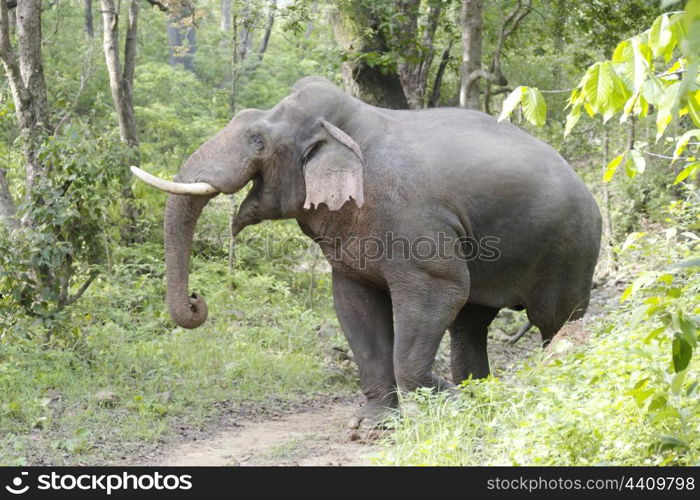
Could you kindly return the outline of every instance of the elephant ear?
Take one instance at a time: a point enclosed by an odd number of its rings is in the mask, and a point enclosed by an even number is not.
[[[339,210],[348,200],[353,199],[358,207],[362,207],[364,202],[363,193],[363,157],[359,145],[347,134],[332,124],[324,120],[321,124],[321,135],[307,155],[307,159],[304,166],[304,171],[306,190],[306,197],[304,208],[309,209],[313,206],[318,209],[321,203],[325,203],[331,211]]]

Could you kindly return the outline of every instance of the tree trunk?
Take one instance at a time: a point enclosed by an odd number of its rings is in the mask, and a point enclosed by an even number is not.
[[[481,69],[471,73],[469,76],[470,81],[481,78],[485,79],[485,83],[483,105],[483,111],[490,114],[490,103],[491,95],[497,92],[492,92],[492,83],[504,87],[509,83],[501,71],[501,56],[507,38],[516,30],[518,26],[523,20],[532,10],[532,0],[517,0],[514,9],[505,16],[502,20],[499,27],[499,32],[488,71]]]
[[[610,198],[609,183],[603,181],[603,231],[604,249],[607,259],[607,271],[608,275],[612,274],[616,269],[616,264],[615,255],[613,251],[613,228],[611,212],[611,203]],[[607,126],[603,124],[603,158],[602,173],[604,174],[607,166],[610,160],[609,156],[609,136]]]
[[[450,59],[450,54],[453,43],[451,39],[447,47],[443,52],[435,77],[432,91],[430,99],[428,103],[428,107],[438,107],[440,102],[442,81],[445,71]]]
[[[94,29],[92,13],[92,0],[83,0],[84,4],[84,25],[85,33],[87,38],[92,39],[94,38]]]
[[[229,101],[230,108],[232,113],[236,113],[236,101],[239,79],[244,75],[249,78],[254,74],[262,60],[267,49],[275,20],[277,5],[277,0],[269,0],[269,10],[264,32],[257,50],[254,56],[248,57],[252,53],[253,27],[257,13],[250,9],[249,4],[245,4],[239,12],[236,8],[233,17],[231,91]]]
[[[330,11],[330,19],[337,42],[346,55],[346,59],[342,65],[343,80],[347,91],[366,102],[375,105],[393,109],[405,109],[409,107],[399,77],[395,72],[370,65],[362,56],[367,53],[376,52],[383,53],[388,51],[387,41],[377,27],[378,20],[374,19],[364,6],[357,2],[345,2],[336,4]],[[366,34],[369,28],[371,35]]]
[[[426,104],[425,100],[428,74],[434,57],[433,39],[437,30],[441,14],[440,3],[430,1],[426,9],[424,28],[419,28],[424,23],[419,23],[420,11],[420,0],[401,0],[396,4],[399,11],[397,26],[395,31],[398,35],[391,43],[397,48],[401,57],[398,66],[398,72],[405,95],[409,105],[413,109],[423,108]],[[415,43],[406,43],[406,40],[415,40]]]
[[[232,11],[232,0],[221,0],[221,6],[222,12],[220,26],[220,30],[225,33],[229,31],[231,27]]]
[[[311,15],[307,23],[304,36],[305,39],[309,39],[314,29],[314,25],[312,20],[315,16],[318,10],[318,1],[314,0],[311,5],[310,11]]]
[[[16,4],[10,9],[9,14],[9,25],[11,29],[15,28],[17,23],[16,20],[16,10],[13,8],[16,7]]]
[[[130,163],[136,165],[140,164],[138,147],[139,143],[133,103],[133,86],[137,44],[138,0],[129,0],[127,21],[124,48],[124,66],[122,70],[120,59],[118,15],[113,0],[101,0],[101,7],[103,19],[103,46],[110,84],[111,93],[119,127],[121,140],[128,146],[132,155]],[[134,232],[138,215],[133,202],[134,197],[130,185],[126,185],[122,191],[123,200],[122,213],[127,222],[121,227],[121,235],[124,242],[130,243],[136,240]]]
[[[478,78],[473,78],[472,74],[481,69],[483,26],[483,0],[463,0],[461,15],[462,33],[462,57],[460,91],[460,107],[475,109],[480,109],[480,82]]]
[[[423,97],[424,89],[421,84],[420,76],[422,57],[422,49],[418,41],[418,23],[420,0],[397,0],[397,15],[394,20],[396,36],[390,38],[385,35],[391,45],[395,46],[401,56],[397,65],[397,71],[408,106],[412,109],[418,109],[423,107]],[[406,44],[405,40],[413,40]]]
[[[231,274],[234,272],[236,264],[236,240],[234,223],[236,215],[238,211],[238,205],[236,199],[236,193],[229,195],[229,238],[228,261],[228,267]]]
[[[26,166],[26,200],[31,201],[36,180],[47,168],[41,163],[37,154],[39,146],[50,129],[49,118],[49,108],[44,77],[41,47],[41,0],[26,0],[19,3],[16,8],[17,33],[18,47],[16,53],[12,46],[9,30],[9,13],[5,2],[0,8],[0,55],[15,103],[15,110],[22,143]],[[4,174],[0,183],[1,198],[7,203],[9,192]],[[7,206],[2,213],[14,212]]]
[[[125,44],[124,69],[121,69],[119,42],[118,14],[113,0],[101,0],[101,4],[103,20],[103,46],[109,77],[111,92],[119,126],[121,140],[132,147],[138,147],[138,137],[133,108],[133,100],[132,91],[137,40],[136,33],[138,10],[137,0],[129,0],[129,10]]]
[[[634,149],[635,135],[635,122],[636,120],[634,116],[630,116],[628,119],[628,124],[626,149],[629,150]]]
[[[9,190],[9,184],[6,177],[6,170],[0,167],[0,224],[5,224],[11,227],[17,227],[16,214],[16,206]]]
[[[240,52],[239,51],[239,16],[234,12],[232,20],[232,39],[231,62],[231,85],[229,97],[229,106],[231,114],[235,115],[236,111],[237,91],[238,76],[240,60],[239,59]]]
[[[240,14],[237,18],[238,23],[236,41],[234,48],[237,52],[237,60],[240,65],[246,58],[249,52],[252,41],[252,34],[253,14],[248,4],[245,2]]]
[[[183,4],[180,9],[171,12],[168,19],[169,64],[172,66],[182,65],[187,71],[194,71],[194,55],[196,51],[196,33],[192,18],[194,13],[189,4]]]
[[[270,0],[269,11],[264,33],[258,49],[257,56],[259,62],[261,61],[268,46],[272,30],[274,24],[276,11],[277,7],[277,0]]]
[[[554,47],[560,48],[564,46],[564,40],[565,28],[567,17],[567,9],[566,0],[557,0],[554,13],[553,40]],[[559,59],[556,59],[553,64],[552,69],[554,80],[558,85],[561,80],[562,72],[561,63]]]

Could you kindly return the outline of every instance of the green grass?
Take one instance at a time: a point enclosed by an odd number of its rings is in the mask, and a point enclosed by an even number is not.
[[[394,422],[395,432],[386,439],[377,463],[401,465],[637,465],[698,465],[700,460],[700,405],[698,390],[700,379],[700,356],[695,352],[686,369],[681,363],[688,358],[677,350],[680,337],[687,338],[690,346],[698,338],[697,321],[700,317],[700,276],[696,268],[672,268],[674,263],[697,259],[697,246],[691,238],[680,239],[671,248],[665,235],[650,235],[633,250],[626,250],[621,263],[631,279],[645,269],[671,269],[635,293],[621,307],[611,303],[606,319],[583,325],[592,338],[582,345],[576,337],[553,344],[549,350],[536,352],[517,370],[503,376],[465,382],[462,396],[455,400],[423,392],[409,396],[402,419]]]
[[[463,397],[456,401],[420,392],[411,398],[418,409],[396,422],[396,431],[386,443],[378,462],[383,464],[414,465],[648,465],[697,463],[700,452],[700,440],[697,434],[688,440],[690,448],[669,448],[666,444],[671,436],[688,439],[680,421],[654,411],[634,397],[636,384],[649,372],[666,373],[670,342],[644,344],[643,336],[600,324],[595,336],[587,346],[570,349],[554,357],[541,353],[535,354],[523,368],[504,379],[493,378],[465,383]],[[696,398],[681,398],[678,407],[685,416],[686,429],[697,429],[700,424],[700,404]],[[697,380],[700,362],[695,358],[688,374],[686,390]]]
[[[315,308],[309,309],[304,281],[297,276],[289,281],[237,269],[232,283],[224,259],[194,259],[192,286],[206,296],[211,316],[203,327],[189,331],[175,326],[168,318],[164,302],[163,258],[160,246],[146,245],[128,250],[112,267],[112,272],[95,283],[68,317],[63,319],[64,326],[48,345],[38,348],[41,327],[23,318],[3,332],[0,354],[0,464],[50,463],[106,463],[144,443],[151,443],[171,437],[173,425],[199,426],[217,412],[216,402],[230,405],[302,400],[324,391],[340,391],[349,384],[327,370],[323,362],[323,342],[342,343],[340,335],[320,342],[315,332],[320,324],[334,324],[326,276],[316,281]],[[101,401],[94,396],[102,390],[114,393],[115,401]]]

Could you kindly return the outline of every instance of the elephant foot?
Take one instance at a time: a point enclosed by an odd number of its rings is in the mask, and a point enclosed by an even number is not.
[[[451,392],[456,389],[456,386],[450,381],[433,373],[431,374],[433,385],[438,391],[446,391]]]
[[[348,423],[348,428],[356,430],[362,430],[369,431],[380,428],[383,428],[382,424],[396,409],[377,403],[367,402],[352,416]]]

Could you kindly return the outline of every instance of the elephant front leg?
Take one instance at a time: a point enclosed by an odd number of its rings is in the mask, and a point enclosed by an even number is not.
[[[388,293],[352,280],[334,270],[332,275],[333,281],[333,296],[338,319],[354,355],[359,371],[361,385],[366,401],[364,405],[349,422],[350,428],[372,428],[382,421],[398,403],[396,391],[392,358],[393,346],[393,329],[392,304]]]
[[[437,278],[427,273],[412,276],[410,283],[394,284],[391,288],[391,295],[394,306],[395,324],[395,332],[393,358],[395,376],[398,388],[403,392],[410,392],[420,387],[432,387],[439,390],[450,389],[454,387],[450,382],[433,374],[432,367],[443,335],[467,300],[469,285],[468,273],[456,270],[451,278]]]

